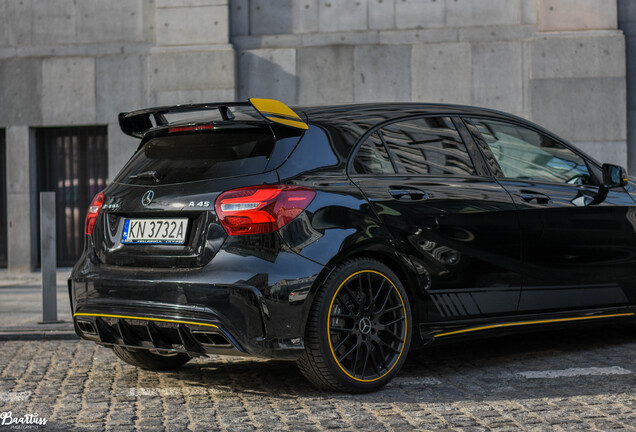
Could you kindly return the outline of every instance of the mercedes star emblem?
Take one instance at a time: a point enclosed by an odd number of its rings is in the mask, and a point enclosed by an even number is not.
[[[152,201],[154,197],[154,191],[150,190],[148,190],[143,196],[141,201],[143,206],[149,206]]]
[[[359,329],[362,334],[365,335],[369,334],[371,331],[372,325],[370,320],[366,317],[365,317],[360,320],[359,325]]]

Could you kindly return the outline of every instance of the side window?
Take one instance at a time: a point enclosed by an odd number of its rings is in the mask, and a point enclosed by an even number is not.
[[[569,149],[550,138],[526,127],[499,121],[479,119],[469,119],[470,123],[478,130],[493,154],[506,178],[538,180],[559,183],[582,184],[593,184],[591,177],[584,159]]]
[[[359,148],[353,162],[353,169],[356,174],[394,174],[395,171],[382,141],[377,132],[370,135],[367,139]]]
[[[396,163],[398,172],[402,173],[432,175],[475,175],[475,170],[466,148],[452,122],[449,117],[428,117],[397,122],[382,128],[381,133],[389,150],[392,154]]]

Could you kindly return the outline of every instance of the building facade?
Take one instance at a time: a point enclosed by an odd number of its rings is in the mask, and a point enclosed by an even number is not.
[[[136,149],[137,141],[120,133],[116,114],[147,106],[266,97],[292,104],[411,101],[469,104],[495,108],[528,118],[554,131],[603,162],[618,163],[636,171],[636,143],[629,144],[636,105],[629,79],[631,38],[636,36],[636,6],[625,0],[229,0],[0,0],[0,196],[0,264],[12,271],[28,271],[39,266],[38,191],[57,191],[58,265],[69,266],[76,257],[83,241],[83,215],[92,195],[107,184]]]

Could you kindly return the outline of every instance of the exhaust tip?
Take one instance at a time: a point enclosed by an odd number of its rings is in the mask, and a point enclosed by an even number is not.
[[[200,344],[205,346],[222,347],[231,347],[233,346],[229,340],[223,335],[219,333],[211,332],[193,331],[192,333],[195,338]]]
[[[97,336],[97,331],[94,325],[90,321],[77,319],[76,323],[78,328],[79,328],[82,333],[86,335]]]

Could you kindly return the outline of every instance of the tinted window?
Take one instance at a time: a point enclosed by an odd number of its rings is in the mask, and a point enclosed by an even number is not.
[[[354,172],[360,174],[372,174],[395,173],[394,169],[385,147],[377,133],[373,133],[359,148],[354,159],[353,166]]]
[[[592,183],[586,163],[579,155],[552,139],[531,129],[521,126],[498,121],[479,119],[470,119],[471,123],[475,126],[488,145],[506,178],[539,180],[559,183],[586,184]]]
[[[442,175],[472,175],[476,173],[465,146],[449,117],[429,117],[394,123],[381,129],[381,133],[396,163],[398,172],[413,174]]]
[[[264,171],[276,143],[269,129],[253,129],[237,129],[217,130],[211,133],[185,134],[175,134],[151,139],[132,157],[115,181],[124,183],[147,184],[165,184],[203,180],[235,176],[256,174]],[[156,170],[162,180],[158,183],[148,175],[134,178],[134,176]]]

